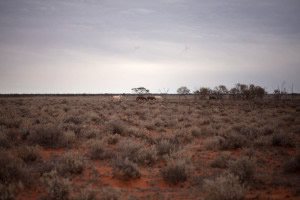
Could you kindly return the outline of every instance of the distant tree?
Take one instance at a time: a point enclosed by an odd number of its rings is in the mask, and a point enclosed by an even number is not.
[[[237,99],[238,91],[239,90],[235,87],[233,88],[231,88],[229,92],[232,96],[233,99]]]
[[[254,91],[254,98],[258,98],[263,99],[264,95],[267,94],[267,93],[264,88],[263,88],[259,86],[255,86]]]
[[[241,98],[244,99],[248,99],[250,95],[248,85],[239,83],[238,82],[235,86],[236,90],[235,89],[236,94],[236,98],[241,99]]]
[[[145,95],[143,94],[148,94],[149,92],[149,90],[144,87],[140,87],[136,88],[132,88],[132,91],[140,96]]]
[[[230,89],[230,93],[234,99],[246,99],[246,100],[259,98],[263,98],[263,96],[267,93],[264,88],[263,88],[259,86],[255,86],[254,84],[250,84],[249,86],[245,84],[237,83],[234,88]]]
[[[198,90],[194,91],[194,94],[199,95],[203,98],[206,99],[204,98],[208,98],[206,97],[212,93],[212,90],[210,88],[206,87],[202,87]]]
[[[224,97],[222,96],[228,93],[228,91],[225,85],[218,85],[220,86],[216,86],[212,92],[215,96],[217,99],[221,99]]]
[[[279,100],[284,99],[281,97],[283,97],[287,94],[287,90],[285,86],[285,81],[284,81],[281,86],[281,90],[278,86],[278,89],[274,90],[274,95],[275,99]]]
[[[183,86],[179,88],[178,87],[177,92],[178,94],[183,96],[186,97],[185,95],[188,95],[190,93],[190,89],[189,89],[185,86]]]

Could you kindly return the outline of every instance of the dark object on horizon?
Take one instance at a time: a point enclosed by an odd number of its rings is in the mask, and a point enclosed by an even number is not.
[[[156,98],[154,97],[147,97],[147,100],[156,100]]]
[[[146,98],[142,96],[138,96],[136,99],[136,101],[142,100],[143,101],[147,101],[147,98]]]

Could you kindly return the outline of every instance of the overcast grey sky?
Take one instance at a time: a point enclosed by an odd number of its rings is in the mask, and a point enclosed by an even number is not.
[[[0,0],[0,93],[106,93],[131,92],[131,88],[143,86],[154,92],[167,88],[174,93],[179,86],[187,86],[193,91],[201,86],[212,87],[222,83],[231,88],[236,82],[252,83],[265,87],[270,91],[278,87],[285,81],[288,89],[293,83],[295,92],[300,92],[300,0],[136,0]]]

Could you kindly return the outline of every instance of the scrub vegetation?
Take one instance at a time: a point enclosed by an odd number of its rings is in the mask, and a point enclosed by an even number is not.
[[[136,101],[136,96],[125,95],[118,101],[113,101],[111,96],[46,96],[24,97],[0,97],[0,200],[20,199],[184,199],[238,200],[243,199],[300,199],[299,149],[300,135],[300,99],[297,95],[286,98],[265,94],[262,88],[255,86],[236,85],[229,96],[226,88],[219,86],[212,90],[202,87],[192,95],[188,94],[184,88],[179,91],[180,95],[162,95],[163,100]]]

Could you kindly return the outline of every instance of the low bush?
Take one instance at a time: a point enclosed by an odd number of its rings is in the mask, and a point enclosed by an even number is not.
[[[225,152],[220,154],[211,162],[210,166],[214,168],[227,168],[228,166],[229,161],[233,158],[231,158],[231,153],[227,152]]]
[[[144,138],[147,134],[145,133],[147,133],[144,129],[133,127],[129,127],[127,130],[128,137],[129,136],[133,136],[137,138]]]
[[[174,136],[174,138],[179,142],[177,143],[183,144],[181,143],[191,142],[193,138],[193,136],[191,132],[192,131],[190,131],[187,129],[182,129],[175,131]]]
[[[200,133],[202,133],[200,128],[196,127],[194,127],[191,129],[191,133],[193,137],[197,138],[202,136],[202,134]]]
[[[158,158],[157,157],[157,151],[155,147],[156,146],[146,147],[145,146],[141,148],[136,152],[136,157],[132,160],[139,164],[146,165],[151,165],[155,164]]]
[[[120,139],[120,135],[116,134],[114,135],[110,135],[105,138],[108,144],[114,144],[118,143],[119,139]]]
[[[239,155],[244,156],[245,156],[249,158],[249,159],[253,159],[251,158],[255,159],[256,157],[256,150],[255,149],[250,147],[251,148],[245,148],[241,149],[241,154]]]
[[[43,147],[50,148],[58,148],[65,147],[67,144],[66,145],[64,135],[62,131],[62,130],[57,127],[53,126],[50,126],[46,128],[41,127],[36,129],[36,130],[31,131],[29,136],[28,137],[29,142],[32,144],[37,144]]]
[[[121,198],[121,194],[120,190],[108,187],[107,187],[103,189],[102,190],[100,193],[101,195],[100,200],[120,200]]]
[[[225,140],[223,137],[219,136],[215,136],[213,137],[207,138],[203,143],[203,147],[201,147],[205,150],[219,150],[221,148],[221,144],[223,144]]]
[[[0,151],[0,183],[7,184],[20,182],[26,186],[27,186],[31,185],[32,181],[32,175],[30,175],[30,171],[23,167],[23,161],[19,159],[14,157],[10,154],[9,153],[4,151]]]
[[[138,164],[145,165],[150,165],[154,164],[157,160],[157,151],[155,147],[154,146],[148,147],[143,143],[140,143],[130,139],[128,139],[120,142],[118,146],[119,155],[124,158],[128,158],[131,161]]]
[[[256,138],[253,143],[254,147],[260,149],[260,148],[264,148],[270,146],[271,144],[270,140],[270,136],[262,136],[257,138]]]
[[[241,156],[234,161],[230,161],[228,165],[229,171],[233,174],[237,176],[242,183],[248,183],[255,179],[256,171],[256,163],[255,159],[250,159],[249,157],[245,156]]]
[[[50,199],[53,200],[67,200],[69,199],[69,195],[71,191],[71,187],[70,186],[71,184],[68,179],[66,179],[59,177],[59,176],[55,170],[52,171],[48,173],[45,173],[41,179],[41,181],[45,186],[45,187]]]
[[[106,131],[112,134],[115,134],[124,135],[122,136],[126,135],[126,126],[123,121],[116,119],[109,121],[106,125]]]
[[[282,132],[277,132],[272,135],[271,141],[272,145],[277,146],[283,146],[294,147],[296,145],[295,138],[293,134],[286,134]]]
[[[27,162],[32,162],[41,160],[42,156],[41,155],[40,147],[38,146],[29,146],[25,145],[23,146],[17,147],[15,151],[17,156],[23,160],[23,161],[29,163]]]
[[[226,174],[222,175],[214,180],[204,180],[204,189],[207,195],[207,199],[212,200],[242,200],[247,192],[247,188],[242,184],[240,184],[238,177],[230,173],[224,173]]]
[[[138,166],[133,162],[131,161],[126,157],[119,156],[117,157],[111,161],[111,163],[113,170],[114,176],[116,176],[120,178],[125,180],[129,180],[131,178],[140,178],[141,174],[140,174]]]
[[[171,184],[177,184],[186,181],[191,174],[192,170],[191,163],[187,162],[187,160],[185,159],[170,159],[168,162],[167,166],[161,170],[161,173],[165,181],[166,181]]]
[[[3,200],[13,200],[15,199],[15,195],[14,192],[15,188],[14,185],[11,184],[7,185],[0,183],[0,199]]]
[[[73,152],[69,151],[71,152],[66,152],[62,155],[61,160],[61,168],[62,172],[66,172],[73,173],[77,174],[82,172],[83,171],[85,166],[83,158],[78,152]]]
[[[97,197],[97,192],[92,190],[83,190],[79,193],[81,194],[75,195],[77,196],[72,197],[72,200],[95,200],[99,199]]]
[[[0,118],[0,126],[2,126],[2,125],[6,127],[7,128],[19,128],[22,122],[20,119],[12,119]]]
[[[69,132],[67,131],[71,131],[75,133],[76,138],[81,138],[85,136],[84,133],[85,127],[84,129],[83,125],[67,124],[63,124],[62,126],[63,130]]]
[[[225,136],[223,137],[225,138],[224,140],[221,144],[220,142],[220,148],[223,150],[236,149],[244,147],[246,147],[248,143],[247,137],[243,135],[241,135],[237,133],[229,133]]]
[[[63,139],[62,143],[66,146],[71,147],[72,145],[76,140],[76,136],[74,132],[75,131],[67,131],[63,133]]]
[[[238,133],[241,135],[245,136],[248,140],[253,140],[258,137],[259,133],[259,130],[254,127],[242,127],[239,131]]]
[[[52,171],[52,170],[59,169],[61,168],[60,161],[55,158],[51,157],[49,160],[45,160],[41,163],[38,164],[40,165],[38,165],[36,170],[39,174],[41,176],[46,173],[48,173]]]
[[[174,152],[178,151],[179,147],[178,144],[175,143],[168,139],[163,139],[159,141],[156,145],[157,152],[159,156],[169,155]]]
[[[80,125],[82,123],[83,119],[81,117],[77,116],[68,116],[70,117],[66,118],[64,122],[67,123],[72,123],[76,125]]]
[[[0,148],[6,148],[10,147],[10,144],[7,136],[5,132],[3,132],[5,131],[0,129]]]
[[[119,152],[120,152],[123,157],[127,157],[131,160],[134,160],[135,157],[138,150],[139,151],[143,146],[144,148],[144,144],[142,143],[140,143],[132,139],[127,139],[120,141],[117,148]]]
[[[92,139],[87,142],[88,147],[88,151],[92,159],[98,159],[102,160],[107,158],[111,156],[107,150],[107,146],[108,146],[106,142],[102,140]]]
[[[292,159],[286,162],[283,166],[285,172],[288,173],[292,173],[299,172],[300,170],[300,154],[297,154],[294,159]]]

